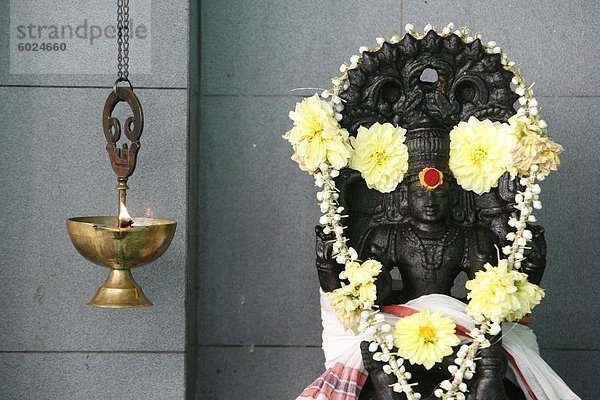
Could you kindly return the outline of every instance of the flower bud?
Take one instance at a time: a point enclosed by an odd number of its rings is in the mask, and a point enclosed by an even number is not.
[[[447,390],[451,390],[453,387],[452,383],[448,380],[445,380],[441,382],[440,385],[441,388]]]
[[[519,183],[524,186],[528,185],[529,181],[527,178],[520,178],[520,182]]]

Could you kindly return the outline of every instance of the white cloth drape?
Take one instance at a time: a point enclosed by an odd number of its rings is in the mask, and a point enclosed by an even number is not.
[[[536,337],[530,328],[516,323],[503,323],[502,328],[502,347],[508,353],[510,371],[506,376],[522,388],[528,400],[581,400],[578,396],[570,390],[565,383],[540,356]],[[323,348],[326,360],[325,365],[327,369],[338,362],[366,373],[363,365],[360,347],[360,343],[365,340],[370,340],[369,336],[364,334],[356,336],[342,327],[327,297],[321,292],[321,302],[323,333]],[[466,305],[457,299],[445,295],[433,294],[420,297],[410,301],[403,305],[418,311],[426,309],[433,311],[440,311],[459,325],[469,330],[475,327],[471,317],[466,314]],[[399,317],[383,312],[387,323],[393,326],[398,321]]]

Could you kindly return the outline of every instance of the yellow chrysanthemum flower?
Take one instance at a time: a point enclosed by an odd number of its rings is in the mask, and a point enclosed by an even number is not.
[[[526,274],[518,272],[514,272],[515,276],[515,283],[516,291],[511,296],[512,310],[506,315],[505,320],[508,321],[515,321],[520,319],[533,311],[531,310],[540,303],[545,294],[543,289],[527,280],[528,276]]]
[[[376,301],[377,291],[376,286],[373,282],[369,282],[359,286],[356,290],[356,294],[360,303],[363,304],[367,303],[372,304]]]
[[[344,271],[340,274],[340,278],[344,279],[348,279],[351,285],[357,286],[375,282],[376,278],[382,270],[382,264],[375,260],[368,260],[360,264],[357,262],[351,262],[347,264]]]
[[[445,317],[440,311],[431,313],[427,309],[409,316],[402,318],[397,322],[393,332],[394,342],[394,346],[398,348],[398,352],[400,356],[408,360],[413,364],[423,365],[427,369],[431,369],[434,365],[453,352],[452,347],[459,344],[460,340],[455,333],[456,324],[449,318]]]
[[[357,332],[357,328],[361,311],[370,308],[376,300],[377,294],[377,287],[374,283],[382,268],[382,264],[374,260],[367,260],[361,264],[357,262],[349,262],[346,266],[344,271],[340,274],[340,278],[349,280],[349,284],[342,283],[341,287],[327,294],[330,300],[331,305],[338,315],[338,319],[345,328]]]
[[[510,168],[511,175],[529,176],[531,165],[537,164],[540,167],[539,172],[547,176],[552,171],[556,171],[560,165],[560,160],[559,155],[564,150],[563,147],[542,134],[541,129],[528,118],[524,116],[514,116],[509,119],[509,124],[515,135],[518,141],[512,151],[512,164]]]
[[[353,287],[342,284],[342,287],[326,294],[330,301],[331,306],[336,312],[339,321],[345,329],[357,332],[357,328],[360,318],[361,309],[359,300],[354,295],[355,290]]]
[[[450,133],[450,156],[449,165],[458,184],[467,190],[473,191],[477,194],[485,193],[497,185],[499,179],[509,166],[511,161],[511,152],[514,146],[516,139],[506,124],[502,124],[488,120],[480,121],[472,116],[467,122],[460,122]]]
[[[470,301],[466,309],[467,313],[474,317],[482,315],[498,323],[504,321],[513,321],[521,318],[532,311],[533,307],[539,304],[544,295],[543,289],[527,281],[527,275],[516,271],[509,271],[507,260],[500,260],[498,267],[493,267],[489,263],[485,265],[485,271],[477,271],[474,278],[466,283],[466,287],[469,291],[467,296]]]
[[[408,149],[404,143],[406,130],[400,127],[395,127],[389,123],[375,123],[369,128],[359,127],[357,136],[350,139],[354,152],[350,162],[350,167],[361,172],[362,176],[365,180],[368,187],[386,193],[393,191],[403,179],[408,167]]]
[[[508,270],[508,265],[506,260],[501,260],[496,268],[487,262],[484,266],[485,270],[476,272],[474,279],[470,280],[466,283],[466,287],[469,291],[467,298],[470,300],[466,309],[467,313],[473,317],[482,315],[490,319],[495,322],[501,322],[512,309],[511,298],[511,294],[515,293],[517,289],[514,284],[513,272]]]
[[[321,100],[317,94],[296,104],[295,110],[290,112],[289,116],[294,122],[294,127],[282,137],[288,140],[292,145],[296,153],[300,165],[310,171],[316,170],[322,162],[328,161],[335,169],[344,168],[348,163],[352,150],[350,145],[348,132],[340,127],[334,116],[334,111],[331,104]]]

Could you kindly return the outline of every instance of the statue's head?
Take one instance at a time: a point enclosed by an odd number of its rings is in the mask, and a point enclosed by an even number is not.
[[[423,223],[429,223],[435,224],[446,221],[451,209],[451,202],[450,185],[447,179],[444,181],[444,175],[439,169],[427,167],[423,169],[419,174],[418,179],[411,179],[407,186],[408,211],[413,220]]]

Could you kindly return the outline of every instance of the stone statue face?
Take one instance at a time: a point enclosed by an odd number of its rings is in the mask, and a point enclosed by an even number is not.
[[[448,216],[450,209],[450,193],[447,184],[443,184],[435,189],[430,190],[422,186],[419,181],[408,184],[408,204],[410,216],[417,221],[425,223],[438,223],[444,221]]]

